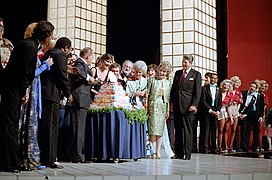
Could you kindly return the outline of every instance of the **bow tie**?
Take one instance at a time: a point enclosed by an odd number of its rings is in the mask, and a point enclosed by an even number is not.
[[[253,96],[251,97],[255,96],[255,93],[248,93],[248,96]]]

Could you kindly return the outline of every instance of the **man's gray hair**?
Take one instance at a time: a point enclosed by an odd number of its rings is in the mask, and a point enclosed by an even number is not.
[[[127,64],[131,64],[131,67],[133,67],[133,65],[132,61],[128,60],[125,60],[123,64],[121,65],[123,66]]]
[[[182,57],[185,59],[187,59],[192,65],[194,58],[192,57],[194,56],[190,54],[186,54]]]

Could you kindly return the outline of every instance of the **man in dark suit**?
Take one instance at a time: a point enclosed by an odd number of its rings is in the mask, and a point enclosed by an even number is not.
[[[200,127],[200,122],[203,116],[202,114],[201,105],[200,107],[199,105],[198,110],[195,116],[195,120],[193,126],[193,137],[192,152],[198,152],[198,150],[200,151],[201,146],[200,139],[200,137],[198,142],[197,140],[197,133],[198,123],[199,121],[199,125]],[[204,76],[204,85],[202,87],[208,84],[210,84],[210,78],[212,73],[208,72],[206,72]],[[197,149],[197,144],[198,146],[199,149]]]
[[[40,158],[40,162],[48,167],[53,168],[64,168],[56,164],[55,164],[57,153],[58,127],[59,116],[60,98],[61,93],[71,101],[69,82],[67,74],[67,66],[68,56],[74,48],[71,48],[71,42],[67,37],[63,37],[58,39],[54,48],[46,52],[42,60],[44,60],[50,57],[54,60],[50,70],[42,73],[41,75],[42,93],[42,108],[43,108],[41,120],[39,123],[38,139],[39,145],[41,152]]]
[[[41,44],[51,40],[53,34],[54,26],[50,22],[46,21],[40,21],[37,25],[33,32],[32,37],[22,40],[18,43],[16,45],[12,52],[8,63],[1,73],[2,92],[1,120],[0,124],[1,140],[0,142],[1,146],[0,161],[2,169],[6,171],[16,172],[20,172],[21,170],[25,170],[25,167],[20,166],[21,162],[19,155],[18,133],[19,117],[19,109],[22,101],[26,94],[26,90],[32,82],[34,78],[37,60],[37,55],[38,49],[41,45]]]
[[[73,66],[79,69],[79,72],[74,74],[69,74],[69,78],[71,86],[71,92],[73,99],[71,104],[72,108],[71,113],[72,137],[72,162],[77,163],[86,163],[84,152],[85,134],[85,130],[87,111],[90,106],[91,100],[91,96],[90,85],[94,80],[92,77],[91,71],[88,65],[90,65],[94,56],[94,53],[92,49],[87,47],[82,49],[80,53],[80,57],[74,62]]]
[[[262,94],[257,91],[258,85],[256,82],[251,82],[250,86],[248,91],[242,91],[243,101],[243,103],[240,108],[240,118],[239,122],[241,126],[240,131],[241,142],[240,147],[242,151],[248,151],[248,148],[249,140],[251,132],[251,128],[253,127],[253,136],[252,151],[255,152],[259,143],[259,139],[258,138],[260,122],[264,121],[263,117],[264,113],[264,106],[265,106],[263,94]]]
[[[207,154],[208,152],[209,147],[211,147],[211,153],[215,153],[216,147],[216,133],[218,117],[219,112],[222,106],[222,96],[218,87],[217,88],[218,75],[214,73],[212,73],[210,79],[210,84],[205,85],[202,87],[202,91],[200,103],[200,109],[202,117],[201,116],[200,125],[200,152]],[[209,140],[211,140],[211,146],[209,146]],[[211,136],[209,139],[210,133],[211,131]]]
[[[193,59],[193,55],[184,55],[182,63],[183,70],[176,71],[173,82],[170,98],[171,105],[171,109],[174,114],[175,136],[175,155],[173,158],[188,160],[192,159],[191,158],[192,146],[193,126],[193,122],[198,105],[201,95],[201,74],[197,71],[192,68]]]

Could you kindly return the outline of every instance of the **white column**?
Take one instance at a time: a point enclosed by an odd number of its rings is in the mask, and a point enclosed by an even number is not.
[[[193,54],[195,58],[194,65],[195,69],[201,72],[202,76],[207,72],[217,72],[217,57],[216,34],[216,4],[215,0],[161,0],[161,60],[165,61],[169,61],[173,66],[173,72],[181,68],[181,62],[183,54]]]
[[[56,29],[56,34],[60,37],[67,36],[72,42],[73,47],[75,47],[75,53],[78,54],[81,49],[85,47],[91,47],[94,51],[96,55],[98,55],[106,53],[106,29],[107,21],[106,23],[107,9],[107,0],[48,0],[48,20],[53,23]]]

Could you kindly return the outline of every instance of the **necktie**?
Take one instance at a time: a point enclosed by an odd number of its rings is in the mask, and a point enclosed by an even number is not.
[[[184,69],[183,74],[180,81],[180,87],[183,83],[185,78],[186,78],[187,73]]]

